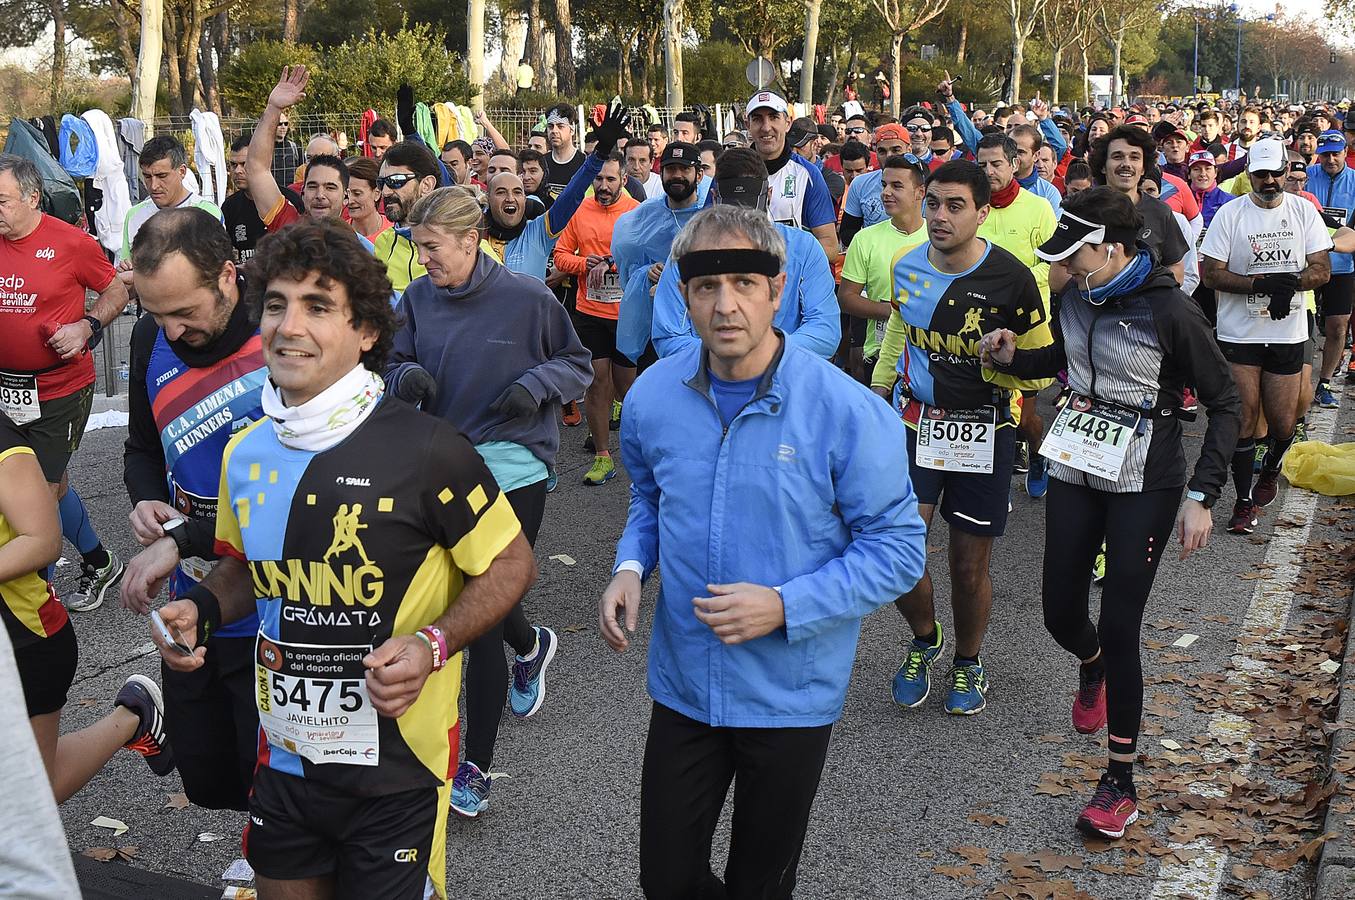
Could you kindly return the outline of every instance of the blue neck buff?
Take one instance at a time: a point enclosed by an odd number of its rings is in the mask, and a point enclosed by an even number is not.
[[[1040,178],[1037,170],[1032,170],[1031,174],[1024,178],[1018,178],[1017,180],[1021,187],[1030,190]]]
[[[1081,298],[1095,305],[1100,305],[1109,299],[1130,294],[1137,290],[1147,278],[1152,268],[1151,254],[1146,250],[1140,250],[1134,260],[1123,269],[1110,281],[1105,284],[1088,290],[1080,285],[1078,291]]]

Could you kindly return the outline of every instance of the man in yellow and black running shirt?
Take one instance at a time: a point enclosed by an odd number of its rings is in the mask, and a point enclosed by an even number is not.
[[[265,417],[232,439],[224,454],[215,537],[223,561],[196,587],[161,610],[165,623],[191,651],[183,653],[157,634],[161,655],[172,668],[188,671],[203,664],[205,636],[256,607],[261,619],[254,662],[261,734],[244,850],[257,875],[260,898],[359,897],[422,898],[427,882],[444,898],[446,786],[458,762],[457,702],[461,648],[504,616],[535,579],[535,562],[506,498],[474,449],[455,428],[388,395],[378,374],[396,328],[384,266],[359,248],[355,233],[340,221],[302,221],[261,241],[247,297],[259,318],[264,357],[271,373],[261,395]]]

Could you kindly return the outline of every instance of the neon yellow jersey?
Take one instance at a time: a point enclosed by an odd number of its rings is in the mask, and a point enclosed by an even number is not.
[[[925,223],[916,231],[909,233],[901,232],[889,219],[863,229],[856,235],[848,249],[842,271],[842,278],[864,285],[864,295],[872,301],[887,303],[891,299],[893,288],[893,265],[898,256],[928,240]],[[868,359],[877,357],[884,336],[886,320],[868,320],[863,355]]]
[[[978,236],[986,238],[1009,252],[1030,269],[1044,306],[1044,316],[1031,338],[1039,345],[1053,342],[1050,325],[1049,288],[1048,276],[1049,265],[1035,257],[1035,249],[1053,235],[1057,222],[1049,202],[1035,194],[1022,188],[1013,202],[1005,208],[990,206],[988,216],[978,230]],[[1022,381],[1021,390],[1038,390],[1053,384],[1053,379]]]
[[[374,252],[377,258],[385,264],[388,276],[397,294],[403,293],[412,280],[426,274],[426,270],[418,261],[418,252],[415,244],[409,237],[398,233],[397,228],[391,227],[379,233],[373,240]]]

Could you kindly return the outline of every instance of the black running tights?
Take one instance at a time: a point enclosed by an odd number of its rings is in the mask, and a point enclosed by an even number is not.
[[[535,631],[529,623],[519,601],[504,619],[467,645],[468,659],[466,671],[466,720],[464,724],[465,758],[487,773],[491,764],[498,728],[507,699],[509,670],[502,644],[508,643],[519,656],[530,653],[536,641]],[[534,545],[543,517],[546,497],[546,480],[508,492],[506,496],[518,519],[529,544]]]
[[[1137,740],[1143,704],[1143,686],[1140,647],[1143,615],[1162,554],[1171,550],[1173,529],[1181,496],[1180,488],[1130,493],[1109,493],[1051,478],[1046,503],[1046,541],[1043,568],[1043,609],[1046,628],[1061,647],[1084,661],[1101,651],[1106,669],[1107,712],[1110,735],[1129,740]],[[1089,616],[1089,596],[1094,560],[1104,538],[1106,549],[1106,576],[1103,582],[1099,625],[1094,625]]]

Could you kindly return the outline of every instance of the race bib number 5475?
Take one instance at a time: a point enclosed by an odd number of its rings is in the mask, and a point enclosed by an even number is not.
[[[260,633],[256,641],[256,695],[260,723],[270,744],[297,755],[314,764],[338,763],[378,766],[380,754],[377,714],[367,693],[363,657],[372,650],[371,645],[331,646],[292,644],[273,640]]]

